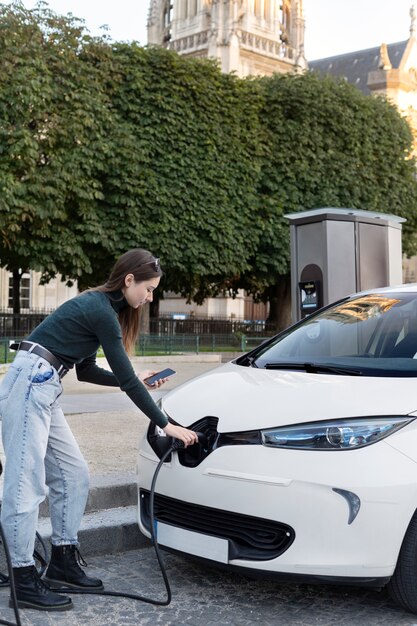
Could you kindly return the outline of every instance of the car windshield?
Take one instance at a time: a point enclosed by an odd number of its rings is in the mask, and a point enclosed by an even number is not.
[[[257,367],[301,370],[318,373],[330,373],[346,375],[387,376],[417,376],[417,293],[399,293],[359,295],[346,300],[308,317],[298,325],[282,333],[253,352],[250,358],[240,363]]]

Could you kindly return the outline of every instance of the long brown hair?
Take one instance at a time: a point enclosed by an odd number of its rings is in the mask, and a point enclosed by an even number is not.
[[[162,271],[157,258],[145,249],[137,248],[124,253],[116,262],[107,280],[104,284],[93,289],[94,291],[107,292],[115,292],[121,290],[125,287],[125,277],[129,274],[133,274],[135,282],[139,282],[162,276]],[[138,309],[128,306],[121,309],[118,313],[119,320],[122,331],[123,344],[128,354],[132,353],[134,347],[138,336],[140,320],[140,306]]]

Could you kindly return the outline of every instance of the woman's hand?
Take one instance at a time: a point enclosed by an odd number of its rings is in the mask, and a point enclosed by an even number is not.
[[[158,371],[153,371],[147,370],[145,371],[139,372],[138,375],[139,379],[144,383],[149,390],[154,390],[158,388],[162,385],[170,379],[168,378],[164,378],[160,379],[151,385],[148,385],[145,380],[147,378],[156,374],[157,372]]]
[[[184,442],[184,446],[186,447],[193,444],[198,442],[198,438],[197,433],[191,430],[178,426],[168,423],[163,429],[165,433],[169,436],[176,438]]]

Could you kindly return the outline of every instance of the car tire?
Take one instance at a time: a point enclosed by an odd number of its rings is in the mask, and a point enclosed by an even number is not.
[[[387,585],[387,589],[390,596],[395,602],[405,609],[413,613],[417,613],[417,510],[411,520],[403,540],[394,574]]]

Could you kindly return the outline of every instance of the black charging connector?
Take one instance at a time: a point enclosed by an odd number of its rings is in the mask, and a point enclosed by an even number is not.
[[[170,449],[171,451],[175,451],[180,449],[184,449],[185,447],[184,441],[177,439],[171,444]]]
[[[182,440],[176,439],[171,445],[170,447],[172,451],[180,450],[185,448],[185,444]],[[198,439],[198,443],[200,443],[204,445],[207,441],[207,437],[202,433],[200,432],[196,432]],[[193,445],[195,444],[190,444]]]

